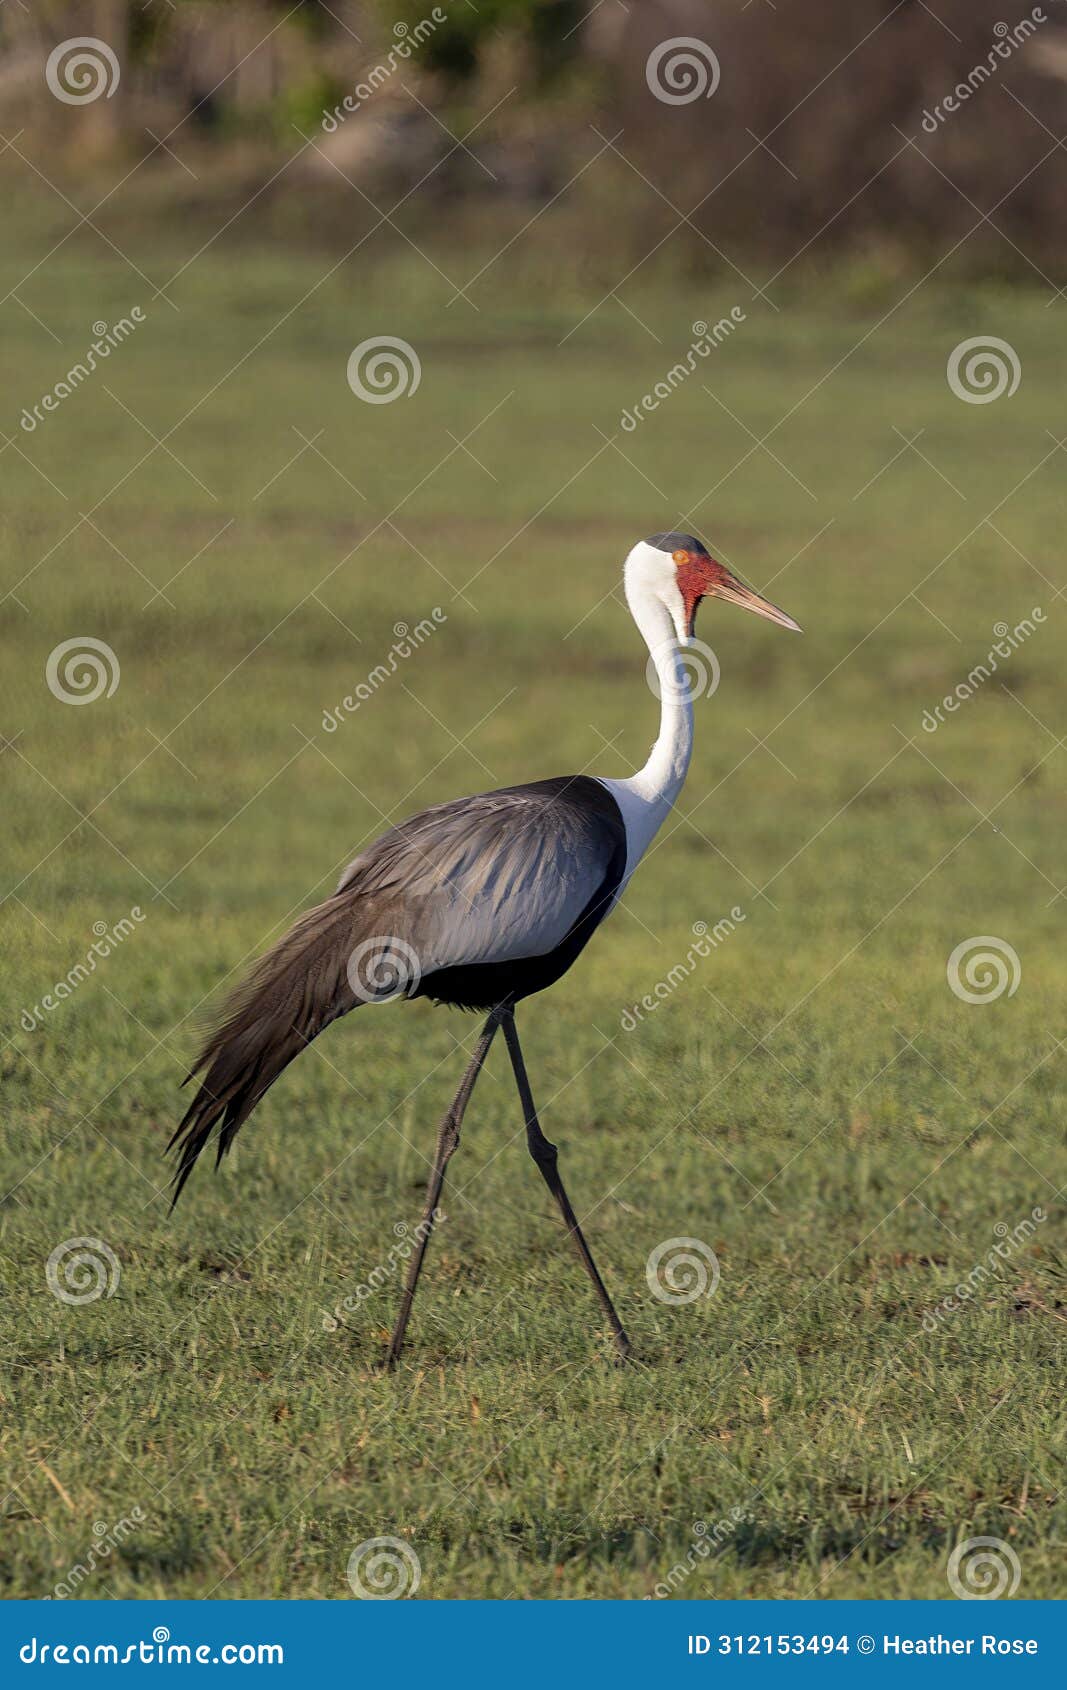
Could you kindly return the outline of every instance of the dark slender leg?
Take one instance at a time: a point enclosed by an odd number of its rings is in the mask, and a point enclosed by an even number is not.
[[[460,1128],[474,1085],[502,1019],[503,1010],[497,1009],[491,1012],[484,1025],[476,1048],[455,1096],[439,1126],[433,1169],[415,1251],[410,1260],[400,1309],[390,1342],[386,1365],[391,1371],[399,1359],[421,1269],[440,1198],[447,1165],[460,1140]]]
[[[602,1308],[611,1326],[620,1358],[629,1359],[631,1346],[595,1264],[558,1172],[558,1148],[544,1136],[538,1121],[512,1010],[507,1008],[503,1018],[503,1029],[514,1071],[526,1124],[528,1149],[557,1203],[580,1258],[592,1281]]]

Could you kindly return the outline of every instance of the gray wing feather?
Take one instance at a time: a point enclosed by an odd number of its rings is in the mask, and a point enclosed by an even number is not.
[[[506,789],[429,808],[378,839],[346,868],[337,892],[381,902],[382,912],[396,910],[397,927],[389,930],[415,948],[423,976],[438,969],[546,955],[561,943],[603,884],[618,844],[618,828],[605,805],[584,800],[585,788],[595,783],[558,781]]]
[[[509,789],[427,809],[374,842],[346,870],[336,895],[304,914],[255,966],[198,1055],[192,1073],[203,1078],[171,1142],[180,1149],[174,1201],[216,1127],[220,1160],[256,1104],[290,1062],[332,1022],[362,1003],[402,994],[420,977],[445,968],[547,955],[556,948],[605,887],[613,893],[612,865],[625,861],[625,832],[617,804],[600,782],[582,776]]]

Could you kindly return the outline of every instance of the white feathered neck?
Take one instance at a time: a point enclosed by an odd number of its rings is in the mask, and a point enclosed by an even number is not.
[[[693,704],[674,619],[648,568],[647,553],[653,549],[642,545],[627,560],[625,587],[628,605],[651,654],[661,701],[660,731],[644,767],[628,779],[600,779],[619,804],[627,833],[627,862],[625,879],[629,879],[672,807],[684,783],[689,768],[693,743]],[[664,557],[664,568],[674,566]]]

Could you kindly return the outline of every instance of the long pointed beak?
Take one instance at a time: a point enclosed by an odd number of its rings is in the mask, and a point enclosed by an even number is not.
[[[734,577],[730,576],[715,586],[713,596],[737,605],[792,631],[803,632],[800,626],[792,617]]]

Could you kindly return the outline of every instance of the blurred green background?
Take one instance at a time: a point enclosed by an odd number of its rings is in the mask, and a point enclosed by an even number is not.
[[[722,69],[714,98],[670,108],[649,92],[644,13],[611,41],[602,16],[566,35],[562,7],[489,7],[449,21],[448,50],[390,78],[385,130],[339,178],[299,136],[388,50],[394,16],[368,8],[325,11],[211,6],[5,8],[7,153],[0,689],[4,818],[0,1260],[3,1288],[0,1574],[10,1595],[348,1596],[347,1558],[367,1538],[400,1536],[421,1560],[420,1596],[944,1596],[952,1547],[990,1533],[1020,1557],[1020,1597],[1062,1594],[1063,1090],[1062,1005],[1062,344],[1055,207],[1063,150],[1018,190],[1005,234],[950,196],[929,207],[906,155],[856,201],[819,159],[853,170],[862,117],[867,176],[944,92],[995,36],[941,4],[961,43],[915,7],[829,10],[818,30],[793,8],[692,7]],[[399,1373],[377,1371],[399,1291],[395,1242],[421,1211],[435,1119],[452,1092],[476,1023],[422,1004],[367,1010],[325,1034],[265,1099],[218,1180],[203,1166],[171,1219],[162,1151],[181,1109],[180,1083],[215,994],[390,821],[459,793],[580,769],[617,776],[642,763],[657,720],[619,575],[633,541],[679,525],[802,622],[803,639],[708,604],[697,629],[721,663],[683,798],[618,911],[573,972],[522,1016],[533,1084],[577,1209],[640,1358],[620,1373],[532,1163],[500,1050],[472,1103]],[[48,93],[42,61],[65,36],[113,41],[124,74],[114,94],[76,108]],[[645,1281],[649,1252],[671,1238],[698,1238],[722,1266],[714,1296],[667,1305]],[[421,377],[388,405],[361,401],[345,375],[353,348],[380,335],[407,342]],[[73,707],[45,679],[57,646],[87,636],[109,647],[113,693]],[[732,164],[757,101],[760,137],[804,90],[803,127],[781,129],[777,211]],[[985,935],[1019,960],[1012,988],[966,1003],[945,977],[955,947]],[[48,1256],[76,1238],[102,1241],[110,1294],[71,1304],[48,1288]],[[995,340],[1006,390],[986,404],[961,399],[946,371],[967,339]],[[735,906],[745,919],[636,1029],[626,1014]],[[1002,76],[1055,133],[1058,84],[1033,40]],[[620,422],[733,307],[744,320],[632,430]],[[333,733],[322,722],[436,607],[439,626]],[[133,306],[144,319],[31,430],[21,421]],[[922,1320],[1037,1208],[1044,1218],[948,1319]],[[985,85],[942,144],[965,162],[1011,98]],[[934,733],[922,721],[1026,617],[1032,627]],[[52,1011],[41,1000],[124,917],[134,930]],[[885,45],[909,30],[935,42],[916,88]],[[750,48],[789,23],[798,88]],[[415,185],[518,77],[515,96],[427,182]],[[268,38],[271,75],[227,74],[241,44]]]

